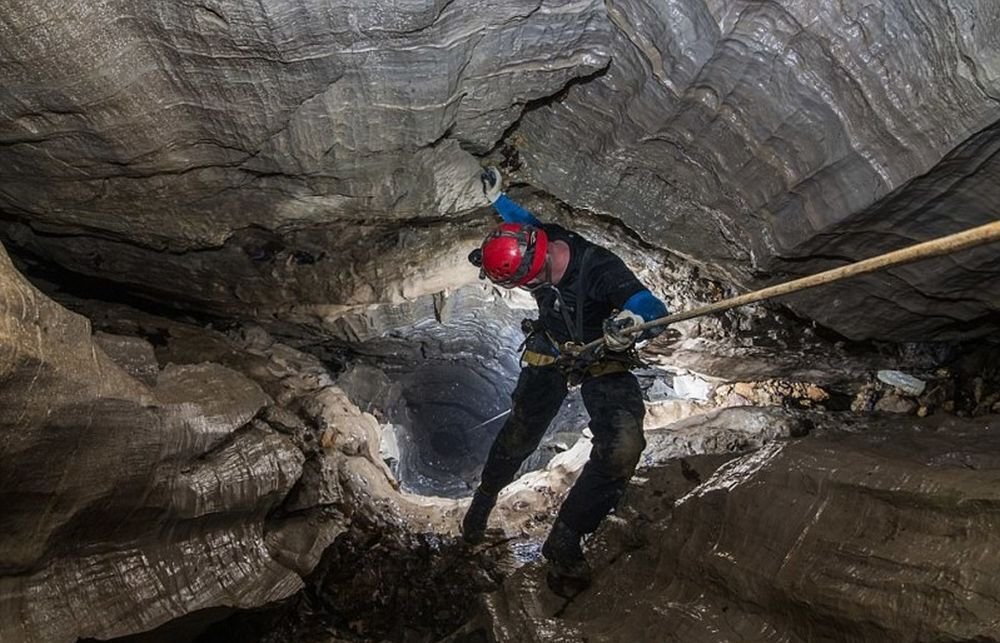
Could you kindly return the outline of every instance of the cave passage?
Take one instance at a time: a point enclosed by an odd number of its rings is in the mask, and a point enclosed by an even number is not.
[[[404,490],[423,495],[456,498],[470,496],[478,483],[479,475],[493,441],[504,424],[520,369],[519,356],[524,337],[519,321],[536,313],[524,306],[523,298],[487,300],[478,295],[483,291],[477,284],[456,295],[456,309],[447,320],[422,319],[352,346],[359,358],[337,381],[358,406],[376,416],[381,424],[382,442],[381,454]],[[578,393],[571,393],[536,451],[526,461],[521,472],[540,468],[555,454],[573,445],[588,420]]]

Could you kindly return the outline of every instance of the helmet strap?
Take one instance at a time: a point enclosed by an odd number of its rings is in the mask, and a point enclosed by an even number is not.
[[[531,286],[526,284],[521,287],[530,292],[532,292],[540,288],[552,287],[552,270],[550,260],[550,258],[547,254],[544,265],[544,273],[543,271],[544,278],[538,284]]]

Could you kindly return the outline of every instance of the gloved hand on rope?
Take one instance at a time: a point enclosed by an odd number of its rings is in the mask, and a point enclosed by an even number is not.
[[[641,333],[635,332],[629,334],[622,331],[645,322],[644,319],[637,314],[628,310],[624,310],[603,322],[604,345],[607,349],[614,352],[624,352],[629,350],[635,343]]]
[[[482,171],[480,178],[482,185],[484,195],[491,205],[498,200],[502,193],[502,176],[498,168],[491,166]]]

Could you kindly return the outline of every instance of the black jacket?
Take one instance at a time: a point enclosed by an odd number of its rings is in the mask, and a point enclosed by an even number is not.
[[[557,342],[575,341],[586,343],[602,337],[602,322],[622,308],[627,300],[645,287],[617,255],[556,224],[542,224],[550,242],[565,241],[570,247],[570,261],[566,271],[557,286],[542,286],[531,290],[539,309],[539,321]],[[584,302],[581,316],[577,313],[577,301],[582,297]]]

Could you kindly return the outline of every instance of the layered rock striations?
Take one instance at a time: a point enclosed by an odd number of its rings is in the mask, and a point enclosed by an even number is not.
[[[621,510],[629,524],[608,524],[591,543],[590,553],[597,565],[594,589],[570,602],[556,600],[539,587],[540,569],[527,567],[488,600],[480,625],[498,641],[650,640],[716,643],[720,641],[994,641],[997,636],[1000,588],[996,580],[997,554],[995,480],[1000,463],[991,453],[995,416],[979,422],[964,421],[819,418],[820,427],[838,422],[841,429],[789,441],[768,442],[757,451],[722,464],[708,456],[682,458],[640,473]],[[727,413],[713,419],[721,437],[746,421]],[[773,421],[774,413],[764,412],[750,422]]]
[[[288,310],[312,304],[308,323],[323,325],[343,305],[412,298],[415,288],[383,292],[413,273],[430,293],[472,279],[471,270],[445,280],[437,276],[458,223],[470,240],[487,224],[475,177],[481,158],[505,158],[517,181],[528,182],[575,208],[620,220],[646,240],[748,287],[837,265],[994,219],[996,124],[1000,115],[1000,60],[996,55],[997,9],[983,0],[893,4],[676,0],[668,1],[368,2],[180,3],[154,8],[126,0],[80,6],[49,0],[6,12],[0,46],[3,74],[0,199],[7,237],[39,258],[159,300],[219,311],[300,319]],[[790,300],[799,310],[851,337],[913,339],[983,335],[996,325],[995,251],[983,249]]]
[[[995,220],[997,127],[1000,116],[1000,64],[995,33],[1000,16],[995,6],[973,0],[936,3],[905,2],[883,7],[868,3],[647,1],[606,2],[612,25],[612,62],[601,76],[573,85],[565,95],[524,115],[512,136],[524,162],[526,179],[572,204],[622,219],[645,239],[705,265],[719,267],[746,288],[817,271]],[[791,298],[791,305],[848,336],[899,339],[985,335],[993,328],[1000,296],[995,280],[982,279],[997,270],[996,248],[984,248]]]
[[[601,2],[371,2],[181,3],[156,8],[125,0],[79,7],[50,1],[6,13],[0,50],[6,93],[0,100],[3,174],[0,204],[4,217],[27,225],[12,232],[18,243],[80,274],[102,277],[152,297],[246,316],[315,303],[335,305],[388,300],[387,286],[416,276],[419,288],[444,288],[437,276],[425,274],[452,248],[437,238],[456,236],[444,223],[481,205],[477,160],[467,151],[489,151],[529,101],[553,94],[571,80],[607,65],[607,27]]]
[[[377,218],[439,218],[470,207],[469,158],[458,146],[487,151],[515,120],[523,103],[553,93],[572,79],[607,64],[606,27],[600,2],[348,2],[335,4],[298,0],[269,3],[181,3],[155,8],[127,0],[116,0],[83,7],[50,1],[7,13],[4,23],[5,118],[6,209],[27,215],[41,229],[53,226],[175,250],[219,244],[239,228]]]
[[[53,303],[18,276],[3,255],[0,378],[3,382],[0,408],[3,514],[0,637],[12,641],[71,641],[82,636],[113,636],[139,631],[201,608],[220,605],[248,607],[289,595],[301,586],[300,576],[276,561],[265,541],[265,516],[279,505],[302,473],[303,454],[287,437],[255,427],[253,419],[271,402],[259,386],[242,375],[217,365],[170,367],[159,373],[155,386],[148,386],[126,373],[91,339],[89,322]]]
[[[299,590],[329,544],[358,516],[377,510],[381,521],[398,527],[412,520],[445,531],[449,525],[434,523],[443,514],[400,496],[378,453],[378,423],[371,415],[361,413],[333,383],[326,369],[313,357],[274,342],[264,332],[232,337],[155,317],[139,323],[118,323],[121,330],[157,338],[157,350],[144,340],[105,333],[92,335],[90,321],[55,304],[22,278],[5,255],[0,255],[0,523],[0,639],[5,641],[70,642],[82,637],[111,638],[144,631],[206,608],[254,608],[289,596]]]
[[[686,305],[706,273],[745,288],[830,267],[996,218],[1000,67],[997,7],[985,0],[894,3],[710,0],[473,0],[231,3],[43,0],[5,9],[0,26],[0,233],[21,264],[75,293],[105,302],[125,300],[199,316],[199,327],[150,316],[129,323],[104,320],[101,333],[30,286],[0,251],[0,640],[49,642],[128,635],[210,608],[256,607],[294,594],[336,538],[352,530],[323,566],[331,606],[363,600],[338,596],[335,581],[355,578],[337,567],[369,542],[367,528],[453,533],[458,504],[403,495],[379,454],[380,420],[359,410],[321,361],[236,320],[253,319],[319,355],[347,352],[396,376],[420,452],[455,458],[444,475],[456,496],[473,483],[485,443],[454,447],[461,428],[502,411],[520,309],[474,281],[464,255],[492,220],[475,179],[481,162],[499,162],[535,211],[609,240],[660,291]],[[766,640],[985,640],[997,634],[993,417],[963,423],[901,419],[764,447],[712,474],[719,457],[686,465],[647,452],[648,469],[631,490],[627,528],[611,519],[600,563],[601,588],[547,613],[537,564],[489,599],[487,624],[496,640],[642,640],[666,623],[679,642],[757,637]],[[792,308],[851,338],[923,340],[985,337],[997,328],[999,255],[994,245],[791,298]],[[691,322],[666,356],[740,379],[770,376],[851,379],[828,373],[845,364],[886,368],[884,351],[850,359],[781,317]],[[726,450],[802,432],[788,413],[741,411],[691,420],[649,440],[657,449]],[[556,506],[553,488],[530,476],[510,495],[509,524],[546,524],[531,508]],[[559,440],[561,490],[587,453]],[[978,416],[997,408],[981,377],[966,383]],[[376,387],[361,371],[350,394],[363,397]],[[421,536],[417,545],[433,557],[440,540]],[[636,532],[615,550],[614,530]],[[475,379],[458,404],[451,389]],[[731,427],[757,421],[751,437]],[[396,532],[386,544],[417,542]],[[530,540],[514,556],[532,558]]]

